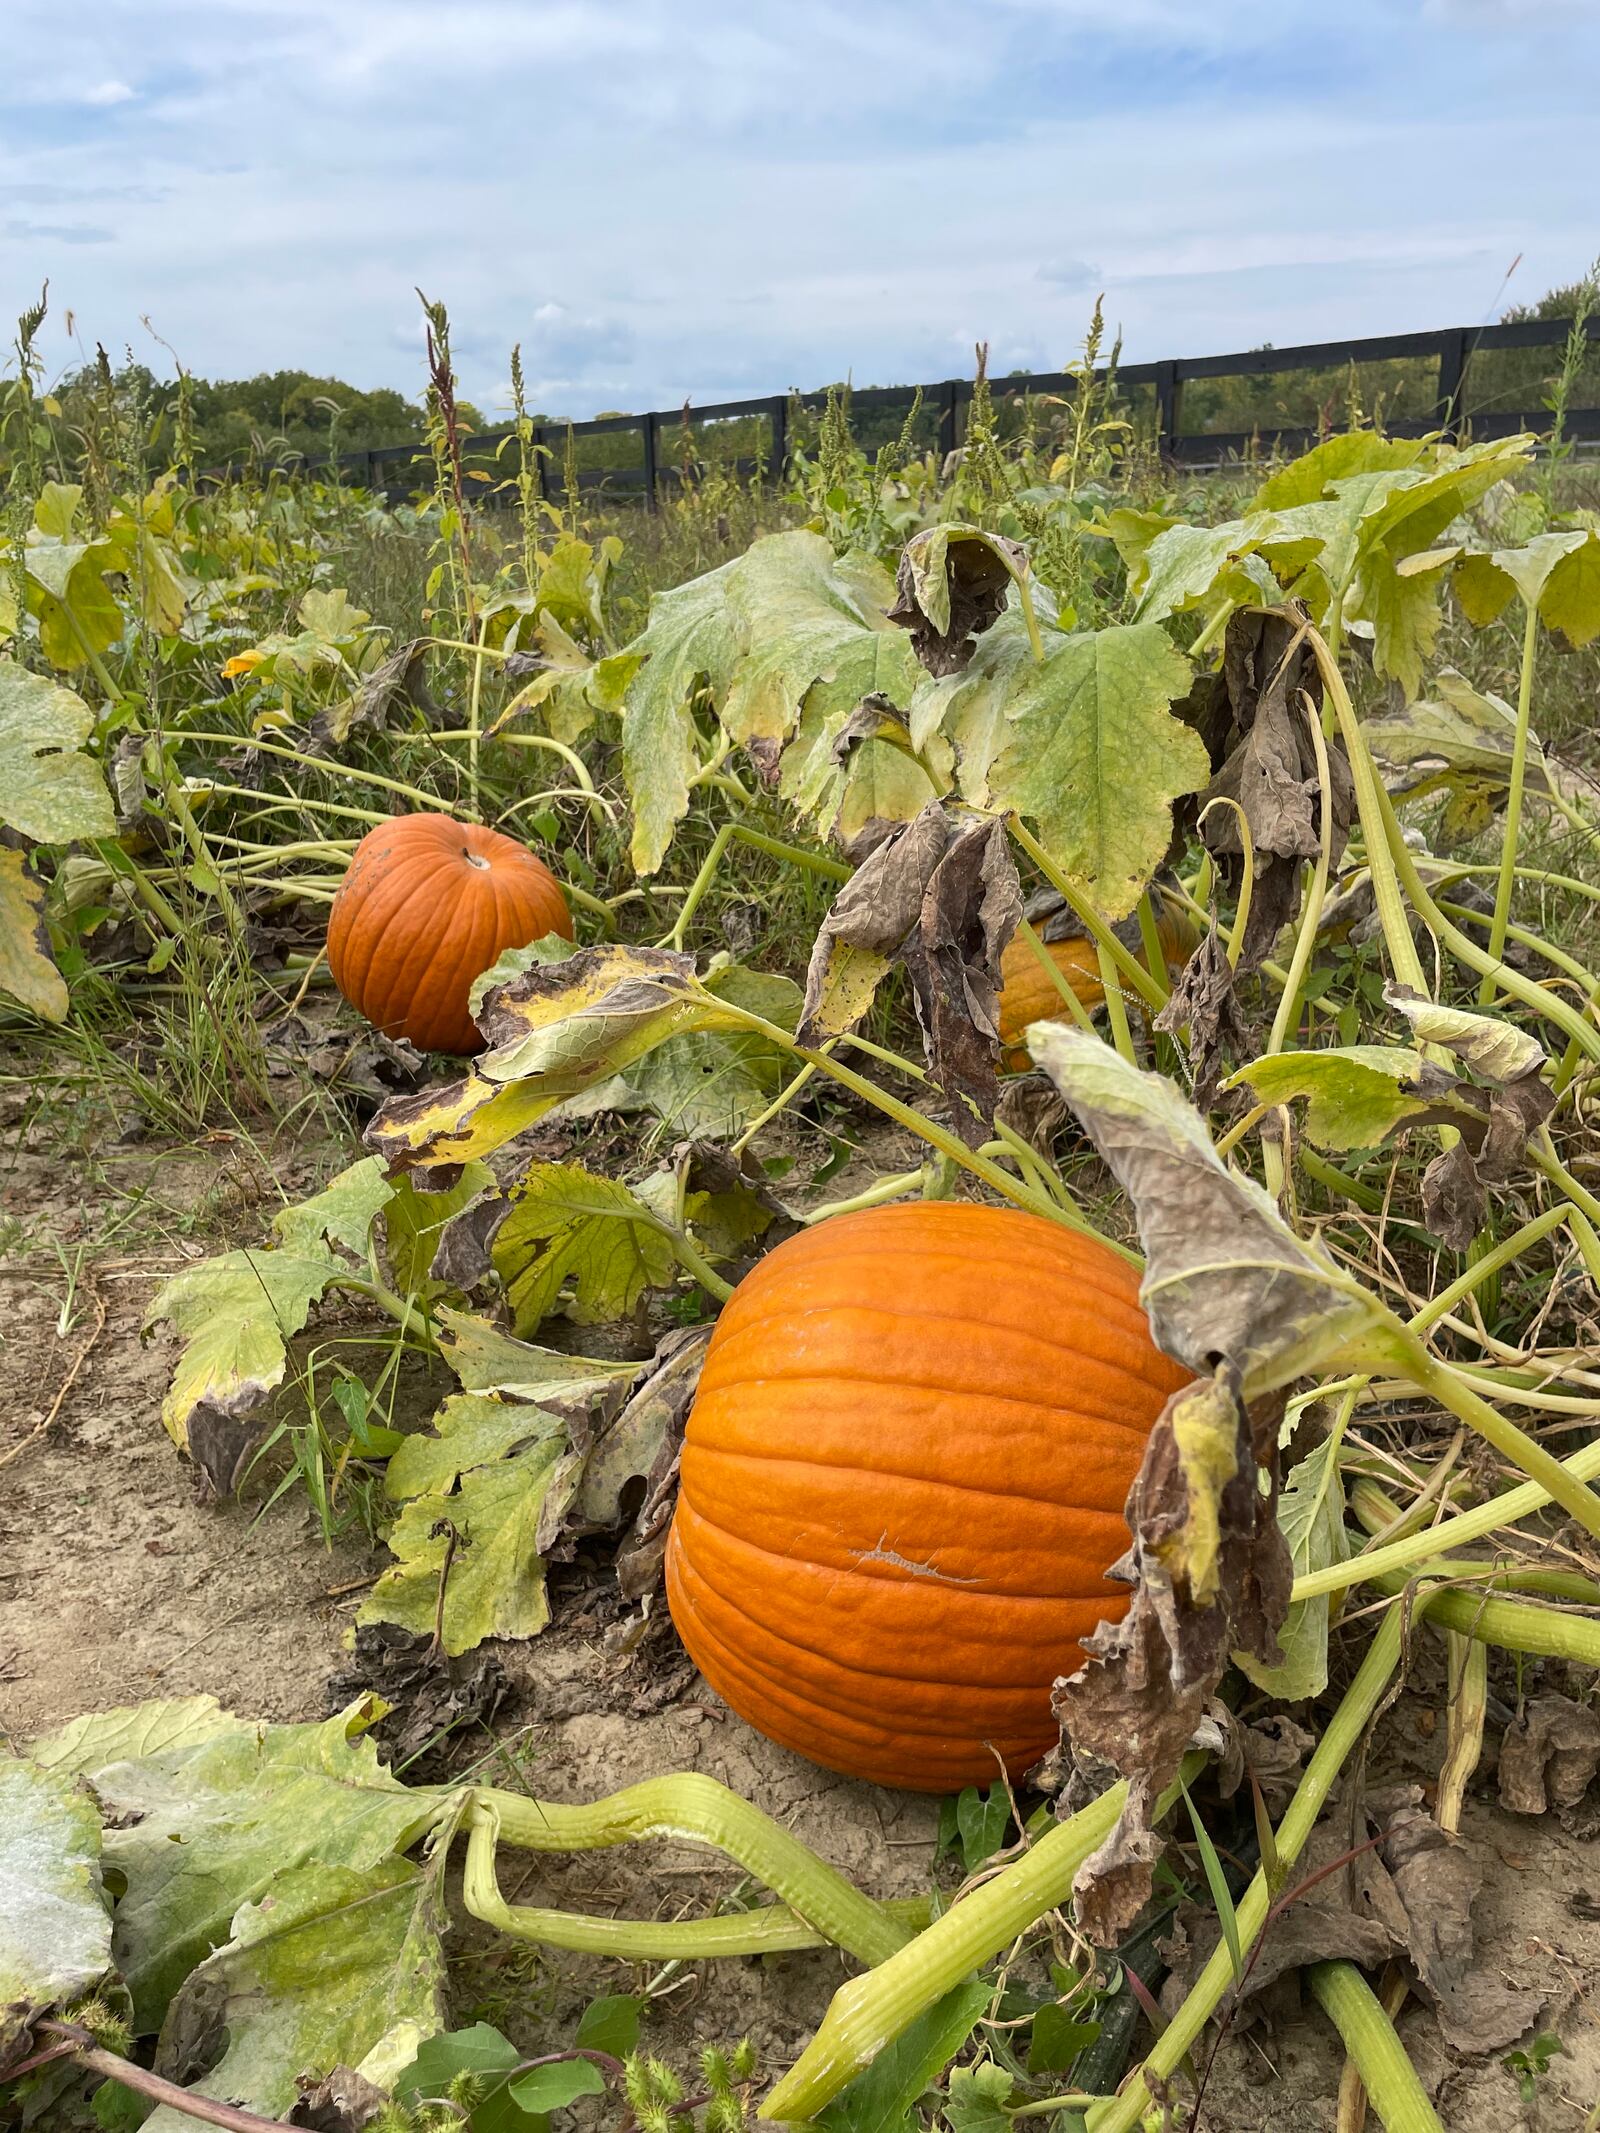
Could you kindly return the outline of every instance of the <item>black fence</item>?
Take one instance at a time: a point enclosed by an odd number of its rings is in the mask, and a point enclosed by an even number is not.
[[[1123,407],[1168,462],[1201,470],[1257,453],[1295,452],[1347,422],[1356,403],[1393,435],[1465,434],[1482,439],[1551,427],[1543,401],[1560,361],[1541,360],[1539,352],[1564,349],[1572,323],[1558,318],[1120,365],[1115,376]],[[781,471],[802,429],[811,430],[825,395],[787,394],[533,428],[543,492],[559,496],[569,471],[580,488],[644,502],[652,510],[672,483],[713,463],[746,478],[759,467]],[[427,447],[415,442],[292,463],[401,500],[432,484]],[[973,382],[949,379],[922,387],[916,442],[944,453],[960,446]],[[514,479],[515,429],[507,426],[462,439],[463,465],[486,496],[508,501]],[[849,402],[857,437],[898,433],[920,388],[897,386],[854,390]],[[1071,373],[1015,374],[989,382],[1002,421],[1026,419],[1028,404],[1049,396],[1069,398],[1076,387]],[[1577,389],[1596,404],[1568,407],[1564,435],[1575,442],[1600,441],[1600,318],[1599,313],[1587,321],[1588,354]]]

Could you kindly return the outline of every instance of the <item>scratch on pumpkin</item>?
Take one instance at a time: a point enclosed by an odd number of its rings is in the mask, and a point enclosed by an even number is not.
[[[959,1578],[942,1571],[933,1563],[912,1561],[888,1547],[886,1531],[872,1550],[851,1550],[857,1561],[863,1564],[876,1561],[892,1565],[918,1577],[925,1577],[954,1585],[975,1585],[982,1581],[977,1578]]]

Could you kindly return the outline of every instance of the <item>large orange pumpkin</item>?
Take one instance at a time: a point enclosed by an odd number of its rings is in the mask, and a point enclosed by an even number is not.
[[[1030,1058],[1020,1038],[1032,1021],[1071,1021],[1070,1011],[1027,940],[1016,934],[1002,953],[999,1028],[1005,1066],[1015,1071],[1027,1067]],[[1092,1014],[1105,1000],[1095,943],[1078,937],[1046,944],[1048,954],[1085,1010]],[[1158,935],[1170,971],[1181,967],[1198,943],[1198,931],[1176,906],[1164,904],[1159,917]]]
[[[1133,1268],[1099,1243],[1024,1211],[921,1201],[840,1215],[779,1245],[742,1281],[717,1323],[688,1423],[666,1573],[671,1613],[690,1656],[735,1711],[768,1737],[836,1771],[916,1791],[946,1792],[997,1777],[996,1754],[1016,1774],[1052,1744],[1051,1683],[1080,1664],[1079,1640],[1126,1608],[1128,1590],[1103,1575],[1129,1544],[1123,1509],[1156,1417],[1187,1375],[1153,1345]]]
[[[552,933],[574,937],[568,903],[554,875],[529,848],[497,832],[436,813],[395,817],[372,830],[358,845],[330,912],[327,951],[330,969],[342,996],[386,1035],[408,1039],[421,1049],[463,1055],[479,1051],[483,1041],[467,1010],[471,985],[504,952]]]

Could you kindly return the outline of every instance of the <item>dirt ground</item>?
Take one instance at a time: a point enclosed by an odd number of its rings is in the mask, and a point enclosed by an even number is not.
[[[139,1325],[156,1283],[190,1257],[260,1236],[276,1193],[310,1191],[346,1158],[326,1147],[253,1152],[222,1142],[186,1152],[141,1149],[75,1158],[50,1148],[11,1154],[0,1178],[0,1724],[14,1744],[79,1713],[150,1698],[209,1692],[238,1712],[287,1721],[323,1717],[361,1593],[382,1558],[360,1542],[325,1547],[300,1492],[268,1511],[202,1504],[159,1419],[173,1347],[164,1332],[143,1345]],[[764,1742],[697,1683],[669,1707],[651,1712],[647,1662],[617,1657],[579,1606],[541,1640],[500,1654],[512,1688],[495,1719],[531,1788],[555,1800],[589,1799],[649,1775],[687,1768],[712,1774],[759,1803],[876,1895],[910,1894],[927,1886],[938,1803],[839,1780]],[[1600,1846],[1497,1808],[1488,1762],[1474,1785],[1464,1831],[1485,1865],[1478,1938],[1511,1984],[1539,1983],[1549,1994],[1543,2025],[1563,2042],[1527,2106],[1499,2060],[1453,2061],[1414,2001],[1400,2028],[1450,2133],[1580,2133],[1600,2092]],[[709,1965],[674,1977],[650,2034],[658,2050],[751,2036],[769,2078],[795,2057],[848,1968],[836,1954]],[[1320,2014],[1274,2004],[1274,2022],[1225,2039],[1207,2089],[1202,2122],[1215,2133],[1334,2129],[1342,2053]],[[691,1847],[662,1845],[533,1862],[508,1897],[626,1915],[685,1915],[728,1891],[739,1877]],[[466,1933],[457,1951],[458,2019],[493,2019],[519,2037],[552,2036],[591,1995],[636,1985],[617,1965],[496,1948]],[[1436,1770],[1444,1730],[1424,1685],[1387,1716],[1374,1768],[1426,1781]]]

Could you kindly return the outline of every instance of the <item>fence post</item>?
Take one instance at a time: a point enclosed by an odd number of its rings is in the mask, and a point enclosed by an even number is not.
[[[788,395],[779,395],[772,398],[769,408],[769,418],[771,433],[771,467],[775,479],[780,482],[785,478],[788,454]]]
[[[1465,328],[1447,330],[1439,338],[1439,372],[1436,403],[1436,419],[1445,436],[1453,442],[1459,433],[1461,418],[1460,404],[1468,352],[1468,334]]]
[[[658,510],[658,414],[649,411],[642,419],[642,427],[645,497],[648,510],[653,513]]]
[[[958,381],[946,380],[937,390],[936,407],[936,429],[937,445],[942,463],[957,447]]]
[[[1156,365],[1155,388],[1157,416],[1157,441],[1159,454],[1165,461],[1176,458],[1178,411],[1178,388],[1176,360],[1159,360]]]

